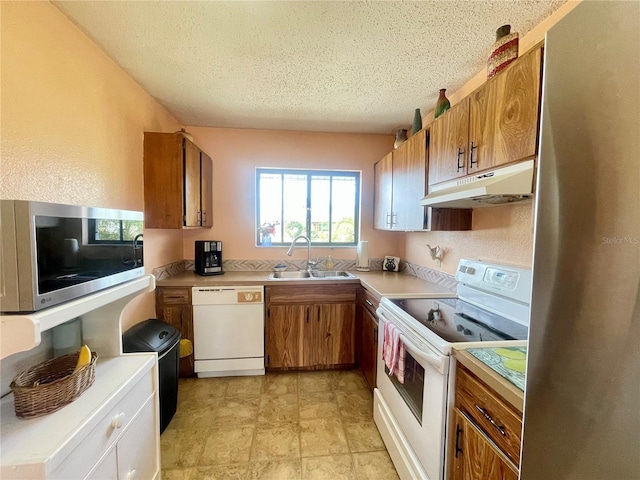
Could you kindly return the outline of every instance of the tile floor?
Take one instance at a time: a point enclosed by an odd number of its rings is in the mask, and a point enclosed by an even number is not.
[[[394,480],[398,477],[372,418],[372,396],[359,371],[324,371],[292,373],[269,373],[265,376],[210,379],[180,379],[177,413],[161,437],[163,480],[264,479],[275,480],[306,479]]]

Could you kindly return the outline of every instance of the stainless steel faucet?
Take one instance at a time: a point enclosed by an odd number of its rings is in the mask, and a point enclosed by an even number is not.
[[[137,251],[141,249],[142,248],[139,243],[140,239],[143,238],[143,234],[139,234],[134,237],[132,244],[133,248],[133,255],[134,267],[141,266],[142,266],[143,261],[142,256],[138,261],[137,255]]]
[[[311,242],[309,238],[305,235],[297,235],[293,240],[286,254],[291,257],[292,252],[297,240],[302,239],[307,242],[307,251],[308,249],[307,258],[307,263],[306,270],[311,272],[312,267],[316,266],[317,262],[311,262]]]

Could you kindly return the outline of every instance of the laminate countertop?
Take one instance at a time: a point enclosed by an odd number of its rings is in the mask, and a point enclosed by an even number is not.
[[[318,284],[355,283],[361,284],[378,297],[388,296],[390,297],[407,295],[452,296],[455,292],[443,286],[405,273],[376,271],[368,272],[349,271],[356,278],[344,279],[268,279],[272,271],[251,271],[243,272],[227,271],[223,275],[201,276],[192,271],[185,271],[157,282],[157,287],[187,287],[237,285],[253,285],[257,284],[266,286],[283,285],[295,285]]]

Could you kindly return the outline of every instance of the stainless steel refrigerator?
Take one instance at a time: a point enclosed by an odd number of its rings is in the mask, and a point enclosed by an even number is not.
[[[536,186],[532,305],[526,379],[521,474],[522,480],[640,480],[640,1],[584,1],[547,32],[544,57],[544,74],[538,181]]]

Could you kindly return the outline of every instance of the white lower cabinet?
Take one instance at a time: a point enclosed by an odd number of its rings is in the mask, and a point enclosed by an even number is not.
[[[139,480],[152,479],[158,474],[157,463],[157,458],[155,444],[148,437],[146,442],[143,437],[148,436],[148,432],[153,432],[155,423],[155,412],[153,398],[150,398],[146,404],[136,417],[129,428],[118,442],[116,447],[117,453],[117,462],[118,480]]]
[[[156,478],[158,473],[155,443],[149,438],[143,438],[154,431],[155,417],[154,398],[151,397],[138,413],[117,442],[88,476],[86,480],[140,480]]]
[[[31,420],[18,419],[14,414],[12,397],[2,401],[2,425],[0,467],[0,477],[4,480],[25,479],[73,480],[78,479],[107,480],[160,479],[158,374],[156,354],[138,353],[98,360],[96,367],[96,381],[81,397],[57,412]]]
[[[87,480],[93,480],[118,479],[118,467],[116,449],[112,448],[104,458],[87,477]]]

